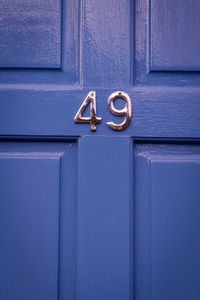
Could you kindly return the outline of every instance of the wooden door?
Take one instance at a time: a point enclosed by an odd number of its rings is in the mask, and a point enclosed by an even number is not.
[[[199,189],[200,169],[200,104],[199,13],[200,5],[197,0],[134,0],[76,1],[68,0],[2,0],[0,6],[0,137],[0,300],[132,300],[199,300],[200,241],[199,237],[200,223]],[[84,100],[92,93],[94,102],[96,97],[96,114],[101,120],[91,132],[91,123],[75,123],[74,119]],[[110,96],[117,91],[119,100],[113,101],[117,110],[123,109],[126,101],[120,95],[127,95],[131,98],[132,117],[126,128],[111,129],[107,122],[122,123],[127,114],[119,116],[112,113],[107,103]],[[89,103],[82,117],[90,116]]]

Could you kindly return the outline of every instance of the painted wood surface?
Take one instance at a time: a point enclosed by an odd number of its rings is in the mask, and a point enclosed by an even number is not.
[[[199,183],[200,173],[200,150],[199,146],[180,145],[144,144],[135,145],[134,157],[135,183],[134,195],[135,194],[134,247],[135,277],[134,281],[135,293],[135,299],[139,300],[160,299],[191,299],[196,300],[200,298],[199,277],[200,258],[199,254],[200,248],[199,234],[200,225],[199,216],[200,206],[199,201],[200,187]]]
[[[7,68],[59,68],[61,64],[61,6],[60,0],[47,0],[39,1],[41,0],[34,1],[30,0],[26,1],[22,0],[8,1],[10,0],[3,0],[0,5],[1,16],[0,23],[0,67]]]
[[[1,245],[0,252],[0,298],[7,300],[16,299],[53,299],[74,299],[76,292],[76,239],[77,207],[76,194],[77,190],[76,183],[77,174],[76,163],[76,143],[22,143],[10,142],[6,143],[0,142],[0,184],[1,188],[0,211],[0,241]]]
[[[0,160],[1,168],[0,227],[2,243],[0,249],[0,297],[4,300],[50,299],[61,300],[162,300],[199,300],[198,272],[199,264],[198,218],[199,170],[200,107],[200,82],[197,29],[199,22],[197,1],[183,1],[110,0],[96,1],[92,0],[44,1],[22,0],[9,2],[5,0],[0,5],[2,13],[0,22],[2,35],[0,66]],[[122,123],[123,117],[114,116],[107,107],[108,97],[114,92],[120,90],[128,94],[132,103],[132,118],[129,126],[123,131],[114,131],[107,126],[106,122]],[[73,119],[89,91],[96,91],[97,115],[102,118],[102,123],[97,125],[97,132],[90,132],[90,124],[75,124]],[[116,107],[123,108],[123,101],[116,101]]]
[[[25,135],[36,136],[40,135],[47,136],[79,136],[90,135],[94,136],[98,135],[113,136],[145,137],[190,138],[198,138],[200,133],[200,88],[173,88],[161,87],[156,89],[143,87],[141,88],[123,89],[130,97],[132,101],[132,119],[130,124],[124,131],[116,132],[111,129],[107,126],[106,122],[113,121],[120,124],[124,118],[115,116],[109,111],[107,103],[109,95],[115,90],[100,90],[96,90],[97,104],[97,115],[102,118],[101,124],[97,124],[97,132],[91,132],[89,124],[74,124],[74,118],[83,101],[90,90],[86,89],[66,90],[64,86],[62,90],[57,90],[56,86],[44,87],[42,91],[40,86],[28,87],[23,86],[16,89],[8,89],[4,91],[0,91],[1,102],[0,109],[0,131],[2,135]]]
[[[81,7],[78,0],[55,0],[57,1],[49,0],[30,0],[26,1],[22,0],[17,0],[13,1],[3,0],[0,4],[1,15],[0,24],[0,39],[1,43],[0,50],[0,82],[4,84],[48,84],[55,84],[76,85],[80,80],[80,33],[80,17]]]
[[[100,300],[104,299],[121,300],[129,300],[132,294],[130,273],[131,265],[131,242],[130,238],[131,230],[130,224],[131,202],[131,189],[127,177],[131,176],[132,170],[130,163],[132,144],[130,140],[126,138],[85,137],[80,139],[79,165],[78,214],[78,299],[83,300]]]
[[[133,74],[134,84],[147,86],[151,85],[156,86],[160,85],[167,86],[198,86],[200,82],[198,51],[199,44],[198,41],[199,37],[198,33],[199,15],[199,2],[186,0],[178,1],[135,0],[135,18],[134,22],[135,26],[135,52],[133,70]]]
[[[200,4],[198,0],[194,1],[186,0],[175,0],[177,1],[169,0],[165,1],[161,0],[149,0],[150,4],[150,66],[150,70],[165,71],[200,71],[200,61],[199,57],[200,47],[200,37],[199,33],[200,21],[199,16]]]

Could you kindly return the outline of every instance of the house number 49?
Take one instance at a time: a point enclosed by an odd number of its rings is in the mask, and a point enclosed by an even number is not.
[[[107,125],[112,129],[118,131],[120,131],[128,127],[129,123],[130,123],[132,110],[131,107],[131,101],[129,95],[121,91],[118,91],[111,94],[108,99],[108,107],[109,109],[114,115],[119,116],[123,116],[125,117],[123,122],[119,124],[117,124],[113,122],[107,122]],[[89,123],[91,131],[96,131],[96,124],[100,124],[102,119],[101,117],[97,117],[96,114],[96,92],[94,91],[90,91],[80,107],[74,119],[75,123]],[[114,101],[119,98],[124,100],[125,101],[125,105],[123,109],[117,109],[114,105]],[[90,117],[83,117],[82,115],[89,104],[90,104]]]

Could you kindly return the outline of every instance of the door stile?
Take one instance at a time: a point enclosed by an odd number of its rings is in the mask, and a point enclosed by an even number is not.
[[[130,179],[132,170],[131,157],[130,152],[132,148],[132,141],[130,138],[118,137],[81,137],[79,143],[78,184],[78,300],[130,300],[131,296],[130,268],[131,246],[130,214],[132,197]]]

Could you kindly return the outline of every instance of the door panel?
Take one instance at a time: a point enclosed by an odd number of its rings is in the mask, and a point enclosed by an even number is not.
[[[57,84],[74,85],[79,82],[79,59],[80,39],[79,35],[80,25],[79,21],[80,11],[79,0],[16,0],[12,1],[4,0],[0,3],[1,16],[0,23],[0,84],[40,84]]]
[[[133,66],[134,80],[136,84],[148,85],[181,86],[199,86],[200,81],[199,66],[200,68],[199,54],[199,44],[200,44],[198,31],[199,23],[199,4],[198,0],[177,0],[175,1],[171,0],[167,1],[157,0],[135,0],[135,62]]]
[[[136,291],[135,296],[137,300],[146,299],[152,299],[156,300],[165,299],[187,299],[198,300],[200,296],[199,280],[200,274],[200,242],[199,238],[200,222],[200,203],[199,201],[200,189],[199,181],[200,177],[200,151],[199,146],[163,145],[137,145],[135,152],[135,199],[136,203],[135,216],[135,256],[136,272],[135,285]]]
[[[189,0],[175,0],[177,1],[170,0],[166,1],[158,0],[151,0],[150,3],[151,8],[150,19],[150,48],[151,46],[150,55],[151,59],[150,66],[150,70],[164,71],[178,71],[182,70],[187,71],[200,71],[200,65],[199,52],[200,50],[200,39],[198,31],[200,24],[199,14],[200,4],[198,0],[193,0],[192,2]]]
[[[1,2],[0,42],[0,67],[23,68],[59,68],[61,64],[61,56],[60,58],[61,51],[60,47],[61,37],[61,11],[60,0],[27,1],[19,0],[11,1],[6,0]]]
[[[68,236],[69,234],[75,236],[75,210],[76,204],[74,194],[75,184],[73,175],[72,164],[66,161],[72,160],[73,164],[75,159],[72,144],[53,144],[1,143],[0,148],[0,187],[1,191],[0,212],[0,242],[1,246],[0,257],[0,298],[8,300],[15,299],[58,299],[58,294],[62,300],[67,295],[73,295],[76,266],[75,255],[72,251],[76,252],[74,241]],[[65,292],[66,286],[63,290],[63,280],[69,291]],[[68,272],[66,275],[66,270],[71,269],[70,278]],[[65,182],[65,188],[63,184],[63,179]],[[62,286],[62,293],[59,291]]]

